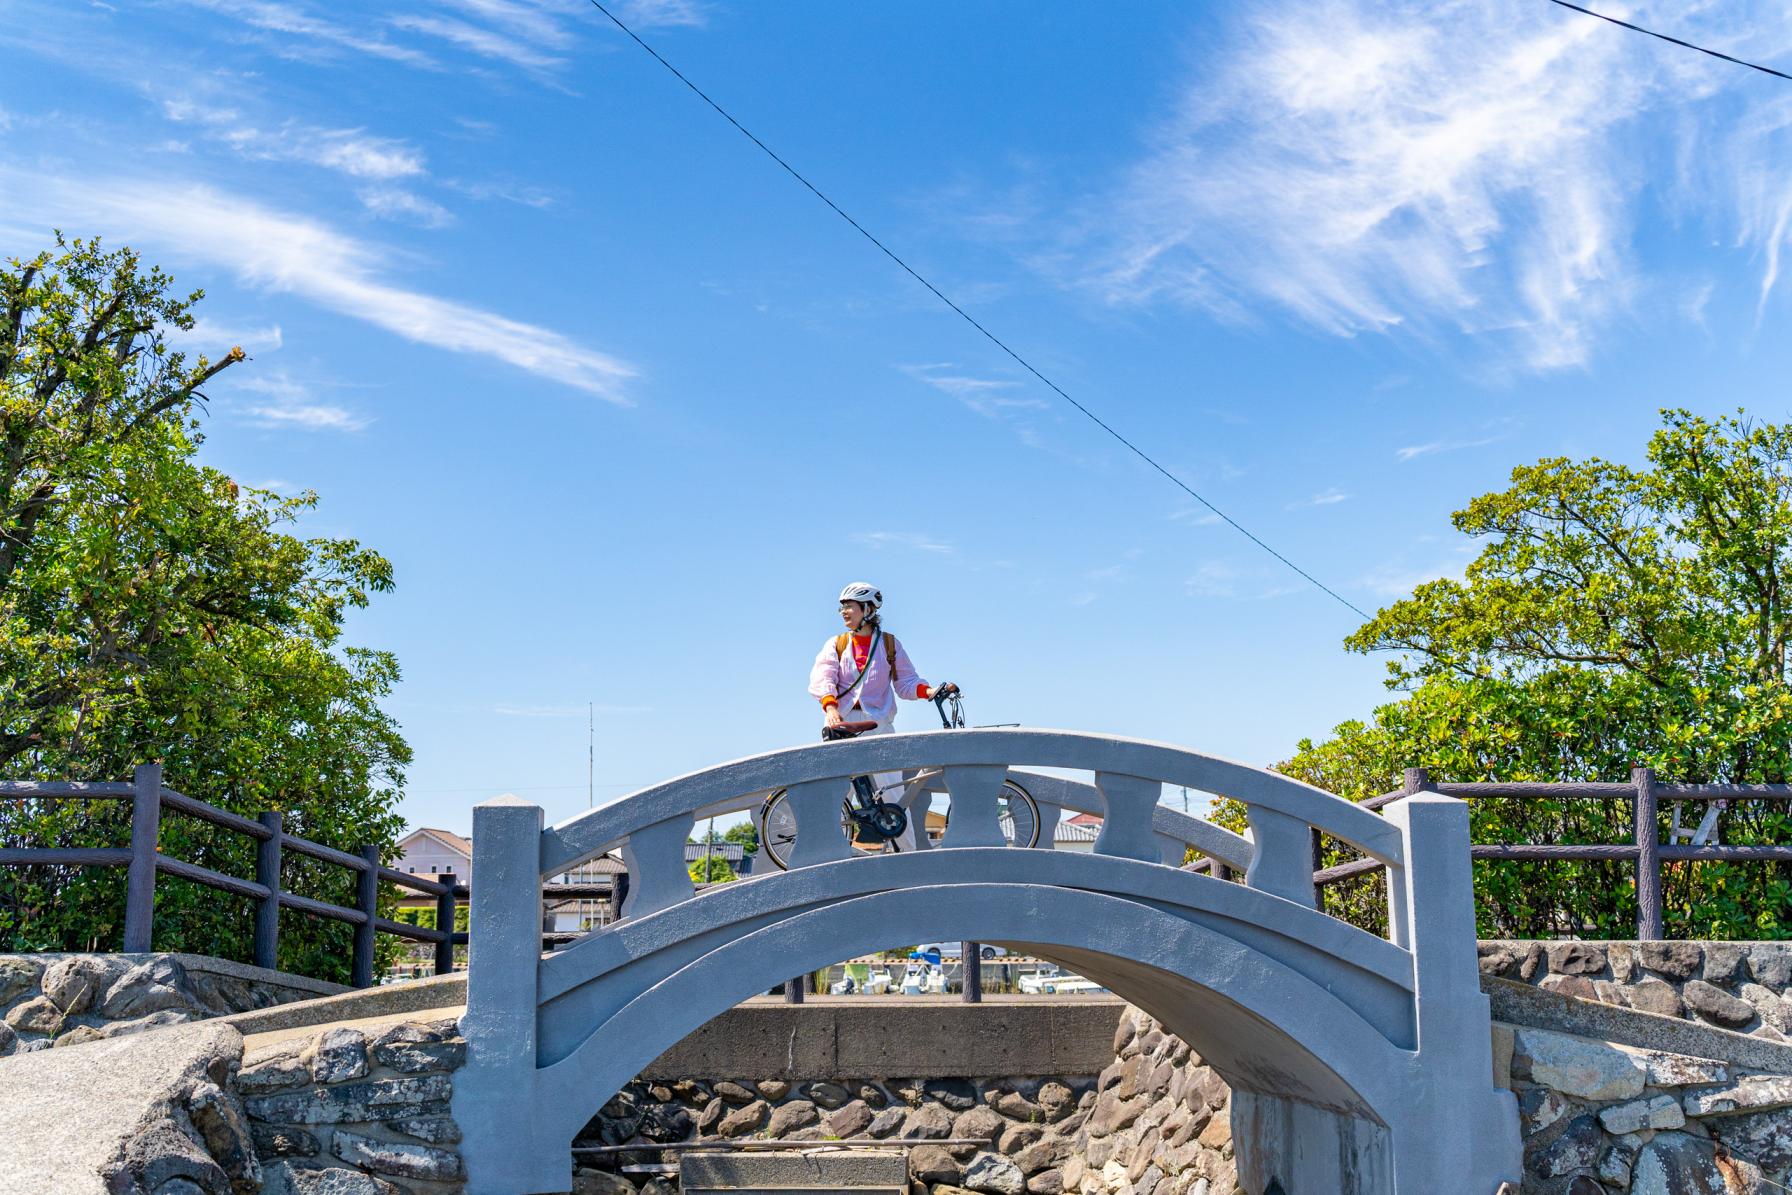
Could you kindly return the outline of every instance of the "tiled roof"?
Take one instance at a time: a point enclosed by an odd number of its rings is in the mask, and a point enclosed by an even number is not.
[[[399,844],[401,850],[413,839],[421,835],[429,836],[448,848],[457,852],[470,860],[472,856],[472,843],[470,839],[446,830],[424,827],[409,833]]]

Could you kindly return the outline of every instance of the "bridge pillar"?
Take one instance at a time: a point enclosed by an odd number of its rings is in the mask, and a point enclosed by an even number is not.
[[[466,1155],[487,1163],[473,1168],[467,1195],[516,1195],[515,1179],[537,1155],[528,1123],[517,1116],[518,1109],[533,1107],[536,1082],[536,1015],[541,938],[540,846],[544,819],[542,809],[509,795],[476,806],[473,815],[474,873],[478,878],[471,895],[467,1011],[460,1024],[467,1043],[467,1062],[454,1087],[453,1114],[462,1131]],[[553,1156],[564,1165],[566,1142],[555,1142]]]

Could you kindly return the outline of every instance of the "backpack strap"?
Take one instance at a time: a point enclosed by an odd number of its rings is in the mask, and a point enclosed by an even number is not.
[[[834,644],[834,648],[837,655],[844,656],[847,651],[851,637],[850,632],[843,632],[836,637]]]
[[[896,670],[897,642],[894,636],[886,633],[883,637],[887,664],[890,677],[893,683]]]

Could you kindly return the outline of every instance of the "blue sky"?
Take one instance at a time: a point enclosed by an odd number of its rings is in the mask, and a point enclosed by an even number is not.
[[[1340,650],[1356,619],[1173,490],[921,291],[579,0],[446,0],[348,8],[299,0],[9,1],[0,31],[0,252],[29,255],[61,229],[131,244],[207,295],[196,347],[250,351],[212,390],[205,459],[247,483],[323,496],[310,530],[358,537],[394,559],[400,587],[352,622],[351,641],[396,650],[406,677],[391,706],[417,751],[403,811],[416,822],[465,829],[475,800],[512,790],[565,817],[586,803],[586,703],[596,703],[597,800],[700,766],[813,737],[817,714],[803,686],[844,581],[872,579],[925,676],[961,683],[972,719],[1132,733],[1265,764],[1384,699],[1382,662]],[[1781,259],[1792,223],[1792,86],[1530,0],[1421,3],[856,5],[633,0],[617,10],[704,88],[999,335],[1226,511],[1365,609],[1469,559],[1447,516],[1519,463],[1557,454],[1635,459],[1664,404],[1787,419],[1788,299]],[[1726,3],[1607,5],[1608,10],[1783,68],[1792,60],[1792,16]]]

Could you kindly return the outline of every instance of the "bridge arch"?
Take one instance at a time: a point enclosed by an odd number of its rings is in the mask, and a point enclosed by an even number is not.
[[[571,1139],[603,1102],[662,1052],[726,1008],[790,975],[902,939],[966,938],[1019,945],[1077,968],[1152,1013],[1199,1051],[1234,1086],[1241,1173],[1279,1177],[1291,1195],[1322,1189],[1393,1195],[1440,1191],[1489,1192],[1518,1173],[1516,1107],[1492,1086],[1487,1004],[1477,988],[1465,810],[1451,799],[1420,793],[1381,817],[1286,777],[1159,744],[1064,732],[983,731],[905,735],[773,753],[695,773],[546,830],[539,809],[506,797],[475,810],[475,900],[466,1033],[470,1057],[455,1090],[472,1193],[568,1190]],[[771,787],[788,787],[799,830],[791,870],[695,894],[683,867],[683,845],[696,816],[749,805]],[[856,858],[840,830],[837,808],[853,773],[900,770],[915,777],[907,802],[924,808],[934,784],[948,792],[954,811],[946,839],[932,850]],[[536,952],[541,879],[618,846],[630,870],[632,895],[624,919],[549,957]],[[1093,855],[1003,847],[995,798],[1010,769],[1021,763],[1092,771],[1092,785],[1040,776],[1026,782],[1051,810],[1095,802],[1105,821]],[[1351,841],[1387,867],[1394,934],[1384,940],[1319,912],[1312,901],[1310,828]],[[1244,800],[1253,830],[1248,841],[1198,819],[1165,819],[1157,800],[1166,781]],[[1164,835],[1246,865],[1243,885],[1165,865]],[[1334,1158],[1327,1173],[1290,1171],[1297,1154]]]

